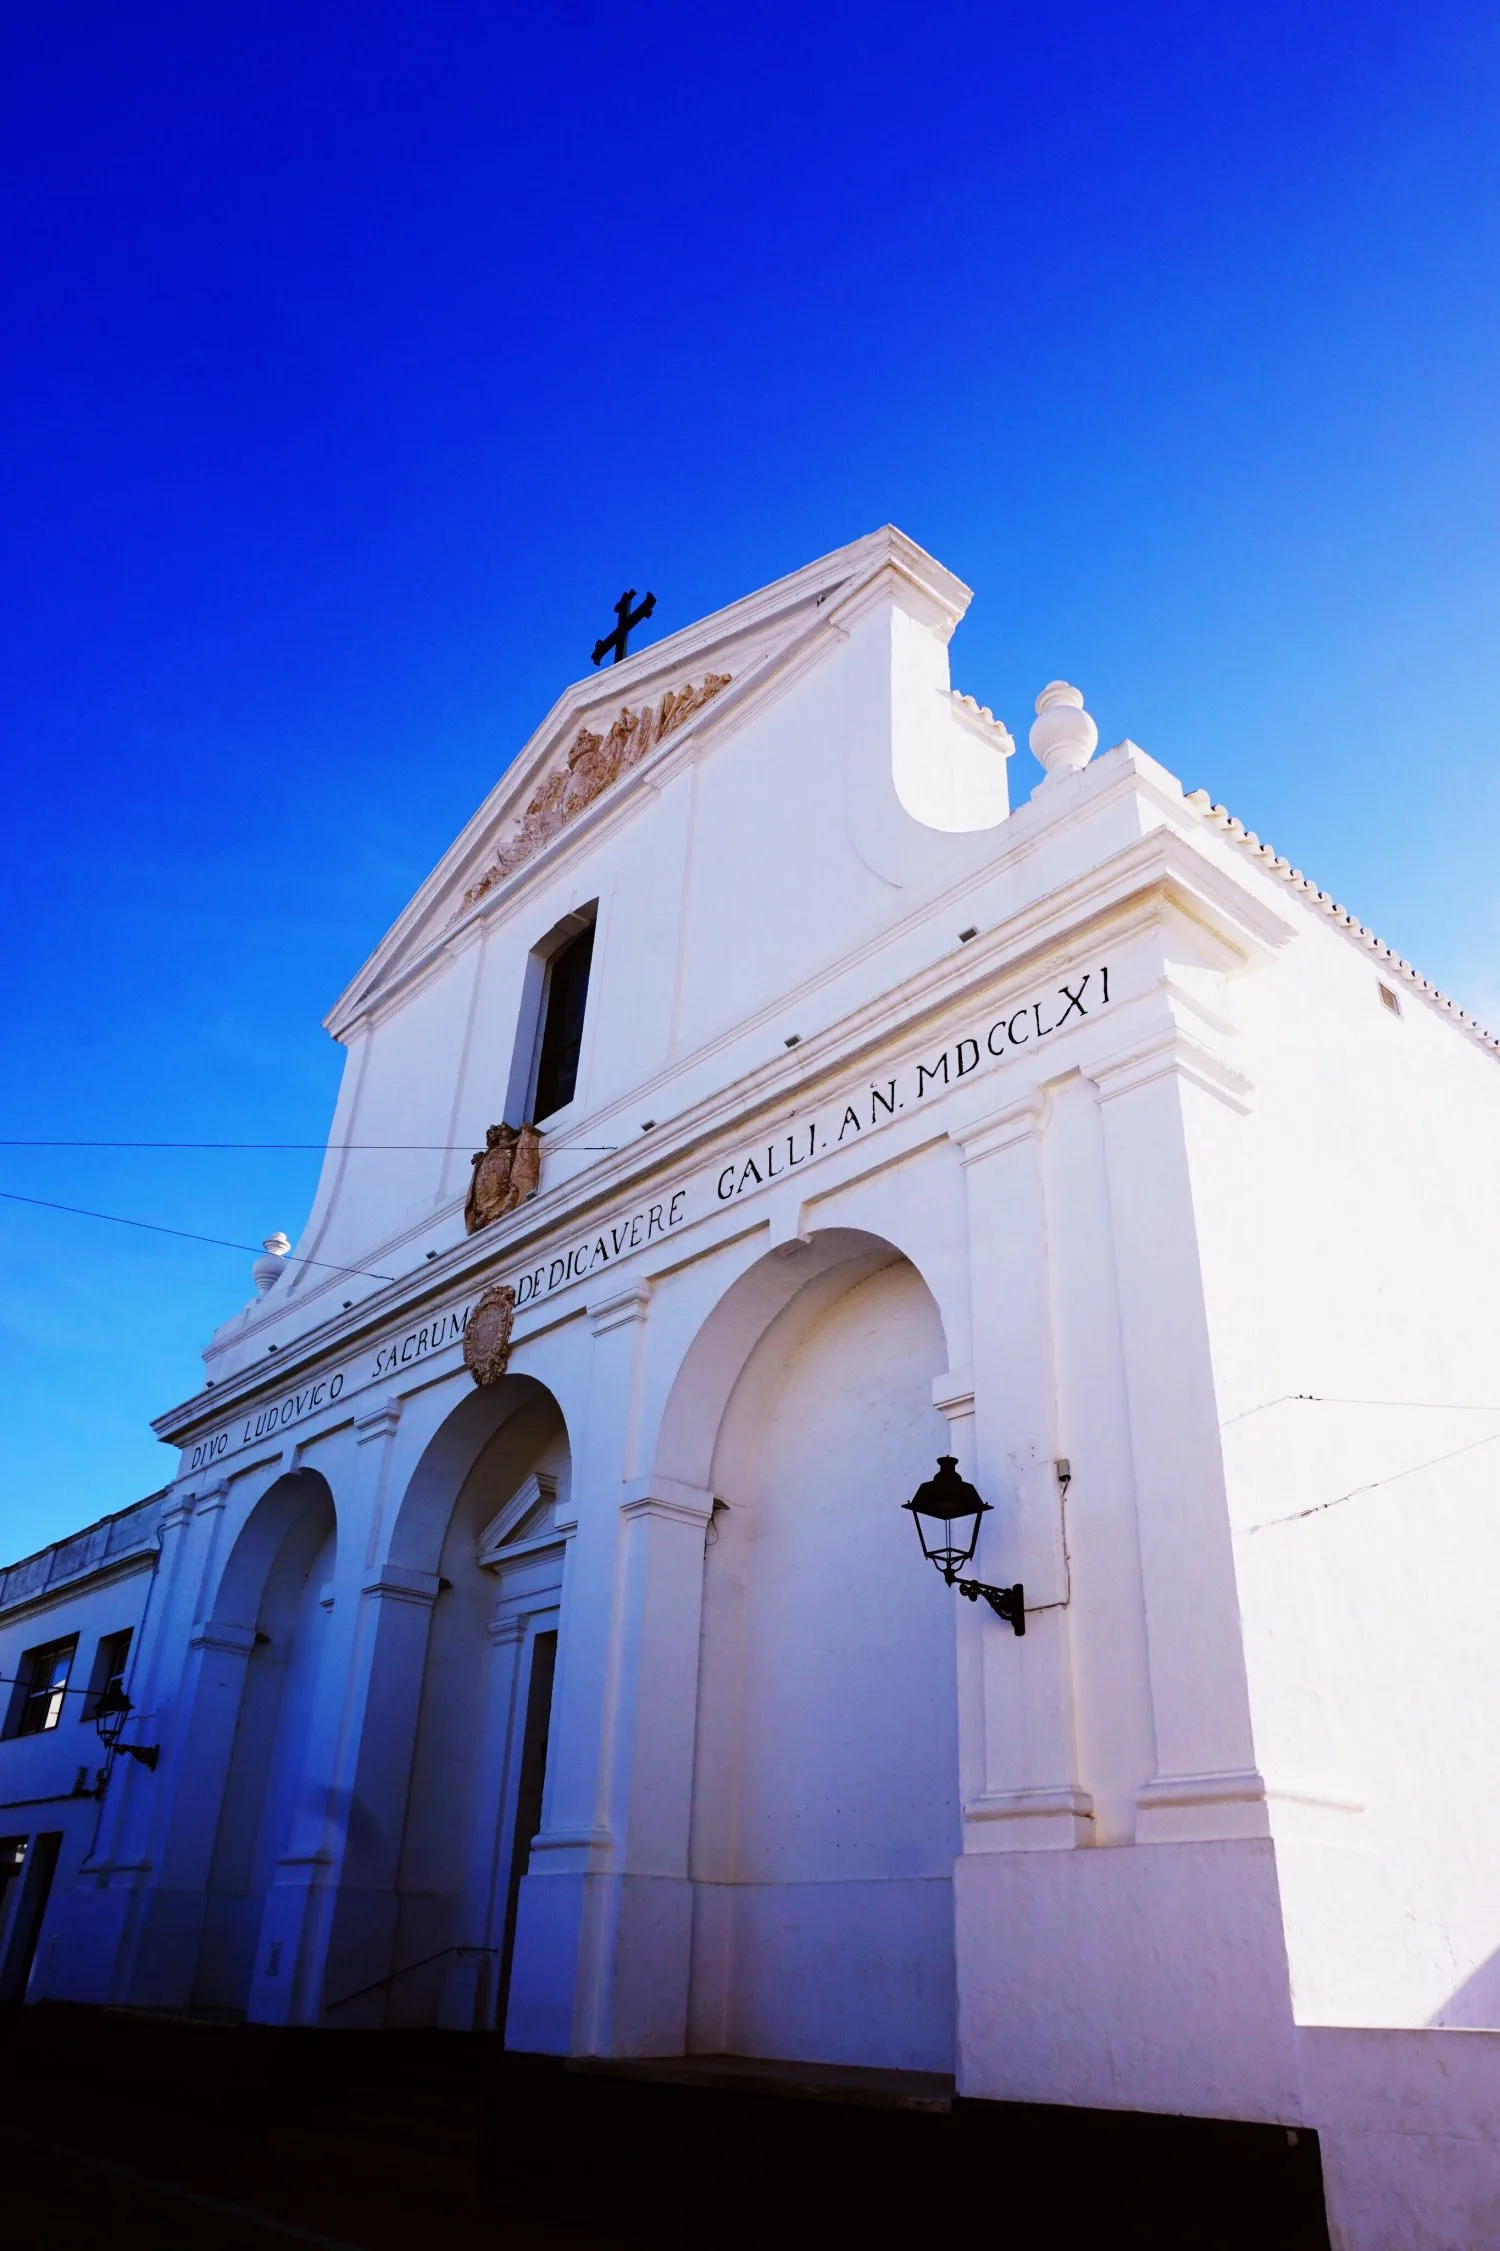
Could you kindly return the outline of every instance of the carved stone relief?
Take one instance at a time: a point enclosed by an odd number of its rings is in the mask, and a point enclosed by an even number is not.
[[[477,1385],[488,1386],[500,1380],[508,1368],[516,1301],[515,1290],[508,1284],[497,1284],[486,1289],[475,1304],[465,1331],[463,1351],[464,1361]]]
[[[518,1129],[502,1123],[487,1128],[485,1149],[472,1156],[473,1172],[465,1205],[465,1231],[470,1234],[519,1207],[539,1186],[541,1135],[535,1125],[527,1123]]]
[[[730,684],[732,676],[708,673],[701,684],[665,693],[659,707],[647,706],[637,713],[623,707],[606,736],[581,728],[564,764],[546,776],[528,803],[515,835],[500,849],[493,864],[465,892],[454,921],[502,879],[518,870],[620,776]]]

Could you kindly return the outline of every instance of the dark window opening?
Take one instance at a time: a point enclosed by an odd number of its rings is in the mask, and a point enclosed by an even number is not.
[[[19,1877],[24,1867],[27,1839],[21,1836],[0,1838],[0,1927],[3,1927],[5,1903],[12,1885]]]
[[[13,1733],[25,1735],[47,1731],[57,1726],[63,1709],[68,1679],[77,1644],[75,1637],[25,1652],[21,1667],[22,1688]]]
[[[536,1085],[532,1114],[534,1119],[542,1120],[572,1101],[576,1087],[595,930],[590,923],[553,956],[548,967]]]
[[[555,1630],[538,1632],[533,1639],[529,1690],[523,1729],[518,1793],[498,1979],[497,2028],[504,2034],[521,1883],[529,1865],[532,1842],[541,1825],[558,1636]]]
[[[25,2000],[62,1844],[62,1832],[43,1832],[33,1836],[24,1847],[18,1862],[11,1858],[4,1871],[7,1877],[19,1876],[16,1906],[0,1963],[0,2005]],[[20,1841],[5,1840],[0,1852]]]
[[[80,1720],[93,1721],[104,1696],[111,1691],[123,1691],[132,1638],[132,1629],[125,1629],[101,1638],[98,1645],[87,1696],[80,1700]]]

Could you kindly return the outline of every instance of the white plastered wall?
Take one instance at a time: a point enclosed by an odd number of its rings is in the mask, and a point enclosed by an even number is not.
[[[1500,2025],[1500,1802],[1486,1780],[1500,1769],[1500,1711],[1493,1693],[1492,1587],[1500,1567],[1500,1202],[1493,1158],[1500,1130],[1500,1063],[1376,958],[1309,912],[1285,957],[1227,993],[1236,1061],[1253,1082],[1247,1117],[1205,1116],[1194,1150],[1194,1173],[1260,1767],[1270,1790],[1297,2018],[1308,2025]],[[1402,999],[1399,1017],[1380,1000],[1382,981]]]

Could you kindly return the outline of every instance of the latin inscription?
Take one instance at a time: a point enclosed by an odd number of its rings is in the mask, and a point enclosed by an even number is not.
[[[461,1342],[466,1330],[471,1308],[466,1305],[461,1312],[448,1311],[376,1351],[371,1380],[390,1375],[450,1343]]]
[[[511,1278],[518,1311],[603,1270],[675,1231],[692,1218],[792,1175],[816,1159],[851,1144],[938,1095],[1093,1016],[1110,1003],[1109,969],[1100,964],[999,1015],[935,1052],[910,1059],[901,1069],[743,1153],[714,1175],[702,1177],[588,1234],[551,1258]],[[229,1452],[270,1437],[338,1400],[346,1390],[389,1379],[435,1353],[462,1343],[472,1308],[473,1300],[435,1315],[377,1347],[372,1358],[319,1378],[197,1444],[189,1454],[190,1471],[210,1466]]]
[[[1092,1015],[1110,1002],[1108,966],[1100,966],[1075,975],[1042,997],[1001,1013],[994,1021],[925,1058],[913,1058],[896,1076],[872,1083],[859,1095],[771,1140],[722,1168],[715,1183],[715,1201],[725,1204],[785,1176],[820,1155],[843,1146],[984,1069],[1011,1060],[1015,1054]]]
[[[301,1387],[280,1401],[245,1418],[243,1426],[237,1435],[233,1427],[219,1432],[192,1449],[189,1466],[193,1470],[210,1465],[224,1455],[230,1447],[251,1444],[280,1431],[340,1397],[346,1385],[346,1372],[340,1371]]]
[[[270,1437],[338,1399],[352,1381],[355,1388],[391,1377],[449,1346],[463,1342],[473,1302],[441,1312],[378,1347],[368,1364],[321,1378],[205,1440],[189,1451],[189,1471],[210,1466],[229,1452]],[[533,1303],[572,1282],[595,1273],[683,1224],[689,1192],[681,1189],[585,1237],[566,1252],[513,1279],[518,1307]]]
[[[688,1191],[682,1189],[622,1221],[586,1237],[566,1252],[522,1274],[515,1284],[518,1310],[568,1283],[594,1273],[682,1224]]]

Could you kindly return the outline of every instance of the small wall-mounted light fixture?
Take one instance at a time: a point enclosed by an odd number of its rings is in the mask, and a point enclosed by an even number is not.
[[[656,1123],[655,1119],[650,1119],[641,1122],[641,1132],[648,1132],[655,1129]]]
[[[981,1598],[1021,1637],[1025,1631],[1024,1591],[1020,1582],[1007,1589],[959,1576],[961,1567],[972,1559],[976,1548],[981,1518],[990,1508],[973,1487],[958,1476],[956,1456],[940,1456],[935,1476],[925,1482],[904,1506],[913,1515],[923,1553],[941,1573],[945,1581],[972,1602]]]
[[[783,1044],[789,1049],[794,1047],[800,1043],[801,1035],[796,1033],[786,1037]]]
[[[428,1249],[425,1254],[427,1260],[435,1259],[438,1254],[435,1249]]]
[[[977,926],[971,926],[959,932],[959,943],[967,943],[978,935]]]
[[[152,1771],[157,1768],[160,1747],[124,1743],[120,1738],[133,1707],[131,1700],[122,1688],[116,1684],[108,1687],[102,1692],[96,1705],[94,1717],[97,1731],[102,1744],[111,1758],[124,1753]]]

